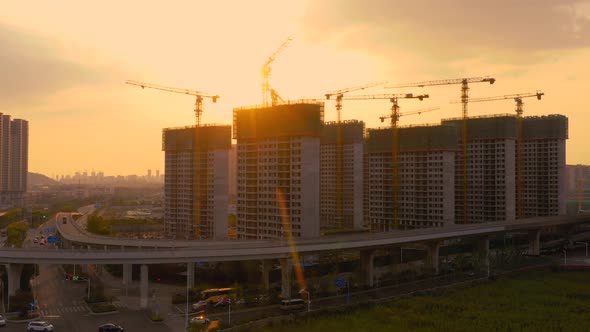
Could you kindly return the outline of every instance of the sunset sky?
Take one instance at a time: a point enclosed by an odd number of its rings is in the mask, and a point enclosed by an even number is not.
[[[259,68],[289,35],[294,39],[272,66],[271,85],[285,99],[320,96],[329,91],[384,80],[395,83],[489,75],[497,79],[496,84],[471,84],[471,97],[493,96],[540,90],[546,93],[543,100],[525,99],[525,115],[564,114],[569,117],[568,164],[590,164],[590,100],[587,95],[590,84],[590,0],[471,0],[428,0],[396,1],[392,0],[244,1],[31,1],[5,0],[0,11],[0,112],[30,121],[29,170],[53,177],[78,171],[102,171],[108,175],[145,174],[148,169],[164,171],[164,154],[161,150],[161,128],[194,125],[194,99],[189,96],[141,88],[124,84],[127,79],[208,92],[222,96],[218,103],[205,102],[204,123],[231,124],[233,107],[261,103]],[[393,90],[375,88],[358,93],[414,92],[431,94],[426,101],[400,100],[401,112],[440,105],[441,110],[401,119],[401,124],[435,123],[444,118],[461,116],[461,105],[448,103],[460,97],[460,85]],[[378,116],[389,111],[388,101],[346,101],[343,108],[343,118],[364,120],[368,127],[381,126]],[[499,113],[515,113],[513,100],[470,104],[469,111],[472,116]],[[334,120],[335,114],[333,101],[326,102],[326,120]]]

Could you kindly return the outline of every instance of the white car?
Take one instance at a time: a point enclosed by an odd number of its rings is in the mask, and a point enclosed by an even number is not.
[[[207,318],[203,316],[197,316],[192,318],[191,317],[190,323],[192,323],[208,325],[210,324],[210,320]]]
[[[5,316],[4,318],[1,314],[0,316],[0,326],[4,326],[6,325],[6,321]]]
[[[54,329],[53,325],[48,322],[44,321],[33,321],[28,323],[27,331],[31,332],[36,331],[50,332],[54,331]]]

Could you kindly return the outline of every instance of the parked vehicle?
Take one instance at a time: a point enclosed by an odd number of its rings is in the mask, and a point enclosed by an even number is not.
[[[120,326],[116,325],[112,323],[107,323],[98,327],[98,331],[101,332],[124,332],[124,328]]]
[[[6,324],[6,320],[1,314],[0,316],[0,326],[5,326]]]
[[[44,321],[33,321],[28,323],[27,330],[30,332],[39,331],[48,332],[52,332],[54,329],[53,325],[48,322]]]

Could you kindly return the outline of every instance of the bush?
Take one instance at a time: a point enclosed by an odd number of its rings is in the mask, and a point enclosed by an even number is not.
[[[149,314],[149,319],[154,322],[159,322],[163,321],[163,317],[158,313],[153,313],[153,312]]]
[[[93,313],[101,313],[117,311],[117,309],[114,305],[107,303],[93,303],[89,305],[89,306]]]

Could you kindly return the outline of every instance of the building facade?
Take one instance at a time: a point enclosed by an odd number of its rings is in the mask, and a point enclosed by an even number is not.
[[[455,157],[458,148],[457,141],[458,136],[456,128],[449,126],[416,126],[399,129],[399,141],[394,141],[392,130],[388,128],[369,129],[365,143],[365,218],[372,231],[379,232],[401,229],[409,229],[445,226],[454,222],[455,208]],[[397,172],[393,169],[393,146],[397,142],[399,149]],[[398,177],[397,194],[397,203],[394,199],[394,176]]]
[[[20,119],[11,120],[10,115],[0,114],[0,204],[7,206],[23,206],[27,187],[28,163],[28,132],[29,130],[28,121]]]
[[[364,122],[355,120],[341,122],[342,157],[341,194],[338,193],[338,136],[339,126],[337,122],[325,123],[322,129],[320,153],[320,223],[323,229],[361,229],[363,225],[363,147]],[[337,199],[341,199],[340,204]],[[342,218],[341,222],[338,218]]]
[[[237,150],[237,236],[240,239],[264,239],[313,238],[319,236],[320,194],[320,138],[323,121],[323,104],[302,102],[268,107],[234,108],[234,134]]]
[[[456,127],[459,132],[459,146],[461,150],[456,157],[455,190],[456,214],[456,223],[478,223],[498,221],[513,221],[516,217],[516,155],[517,121],[516,116],[510,115],[494,115],[490,116],[470,117],[467,124],[468,131],[467,138],[467,187],[464,186],[462,139],[463,120],[459,118],[443,120],[442,124]],[[464,188],[467,188],[467,202],[464,201]]]
[[[566,203],[567,191],[565,158],[566,154],[566,148],[565,141],[568,137],[568,118],[562,115],[550,115],[548,116],[524,117],[522,122],[523,136],[523,161],[522,176],[523,186],[522,190],[523,202],[523,217],[566,215]]]
[[[163,130],[163,149],[165,153],[165,211],[164,215],[166,235],[171,238],[182,239],[210,239],[223,240],[228,238],[228,227],[229,153],[231,146],[231,127],[227,125],[209,125],[200,127],[168,128]]]

